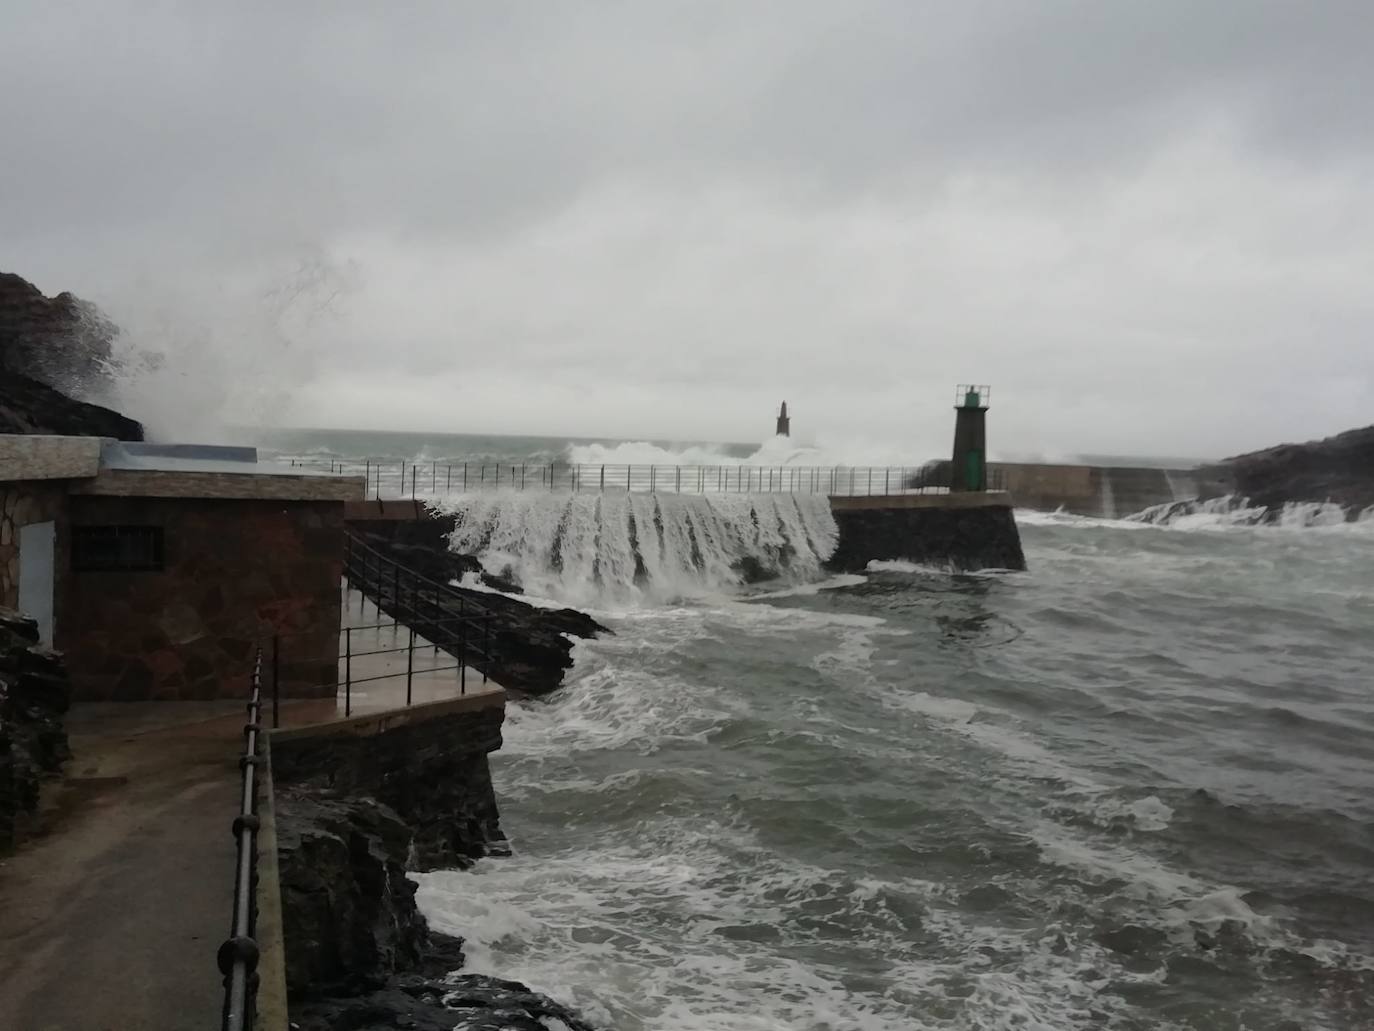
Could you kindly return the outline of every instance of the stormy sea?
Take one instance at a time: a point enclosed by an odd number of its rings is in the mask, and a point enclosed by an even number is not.
[[[578,645],[566,686],[546,699],[512,704],[492,772],[514,855],[422,876],[419,901],[434,926],[468,938],[469,969],[522,980],[612,1029],[875,1031],[882,1029],[1151,1029],[1306,1031],[1374,1028],[1374,520],[1341,523],[1316,513],[1263,527],[1222,506],[1163,524],[1018,511],[1029,571],[967,575],[891,562],[838,578],[822,571],[829,509],[804,498],[778,516],[796,556],[783,579],[743,586],[721,565],[674,562],[666,531],[658,564],[636,579],[609,561],[616,502],[583,511],[592,563],[546,567],[547,538],[570,510],[514,493],[450,496],[437,503],[505,529],[473,544],[540,598],[585,608],[616,633]],[[751,447],[523,439],[319,434],[278,438],[280,456],[525,461],[745,461]],[[751,503],[732,499],[706,515],[727,523]],[[705,518],[668,506],[664,520]]]

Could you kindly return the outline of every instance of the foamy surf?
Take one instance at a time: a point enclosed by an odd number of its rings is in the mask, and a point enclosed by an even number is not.
[[[837,529],[825,496],[780,494],[748,495],[715,494],[697,495],[619,493],[573,494],[533,491],[509,491],[445,496],[428,499],[433,508],[456,517],[451,548],[477,556],[489,572],[512,576],[535,594],[589,605],[636,600],[659,602],[682,597],[715,595],[734,589],[752,575],[809,583],[822,575],[822,565],[836,547]]]

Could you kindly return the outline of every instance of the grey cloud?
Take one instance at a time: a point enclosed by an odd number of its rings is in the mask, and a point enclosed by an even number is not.
[[[934,434],[948,413],[912,414],[966,374],[1004,383],[1015,437],[1069,451],[1086,396],[1114,411],[1114,447],[1204,453],[1327,431],[1366,417],[1374,395],[1365,271],[1374,261],[1368,97],[1374,94],[1366,5],[1346,2],[948,3],[795,0],[773,3],[110,3],[10,3],[0,44],[0,266],[94,297],[159,347],[171,336],[187,359],[246,379],[288,345],[299,401],[287,417],[339,423],[356,417],[359,391],[399,384],[373,408],[402,424],[448,425],[443,393],[485,382],[501,402],[467,394],[465,413],[519,428],[509,400],[540,375],[553,379],[537,413],[569,431],[726,437],[745,433],[781,389],[837,432]],[[331,319],[277,325],[268,296],[305,256],[348,274]]]

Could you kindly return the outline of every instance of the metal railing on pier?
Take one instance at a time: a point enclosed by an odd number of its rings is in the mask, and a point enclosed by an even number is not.
[[[684,493],[784,493],[841,496],[887,496],[920,493],[938,494],[948,492],[948,473],[938,477],[926,466],[819,466],[599,464],[553,463],[419,463],[403,460],[311,461],[296,459],[291,464],[364,478],[368,498],[409,498],[493,490],[585,492]],[[1001,470],[989,470],[989,490],[1003,490]]]
[[[252,1028],[259,978],[257,971],[259,948],[256,939],[257,833],[261,824],[257,813],[258,791],[257,767],[261,759],[260,751],[262,688],[262,651],[257,649],[251,676],[247,723],[244,729],[245,747],[239,763],[242,773],[240,808],[232,823],[237,855],[230,936],[219,948],[217,958],[225,989],[221,1026],[223,1031],[244,1031]]]
[[[459,695],[466,695],[469,667],[474,667],[485,685],[497,661],[493,628],[495,613],[448,584],[415,571],[352,534],[346,534],[344,574],[349,586],[377,607],[378,623],[341,626],[338,659],[340,675],[336,683],[316,685],[321,689],[332,687],[343,694],[345,718],[352,716],[354,686],[405,679],[404,706],[413,705],[415,676],[457,672]],[[274,634],[272,638],[272,727],[280,726],[280,685],[283,654],[290,658],[290,644],[297,634]],[[355,676],[355,663],[405,654],[405,670]],[[408,635],[405,643],[387,648],[354,645],[361,635],[387,630]],[[448,665],[416,665],[416,654],[427,647],[453,656],[456,661]]]

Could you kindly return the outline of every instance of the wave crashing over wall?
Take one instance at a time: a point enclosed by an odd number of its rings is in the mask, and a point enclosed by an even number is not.
[[[456,516],[451,545],[453,551],[475,555],[489,572],[509,576],[531,593],[576,602],[647,599],[658,600],[725,592],[747,582],[778,578],[800,582],[817,578],[837,545],[838,531],[826,497],[819,495],[765,494],[715,494],[699,495],[618,493],[566,494],[513,491],[449,496],[432,502],[441,511]]]
[[[1353,514],[1334,502],[1287,502],[1281,507],[1254,505],[1249,498],[1234,493],[1220,497],[1204,500],[1189,499],[1152,506],[1125,518],[1129,521],[1157,525],[1191,527],[1272,525],[1291,528],[1338,526],[1350,522],[1363,522],[1374,520],[1374,508]]]

